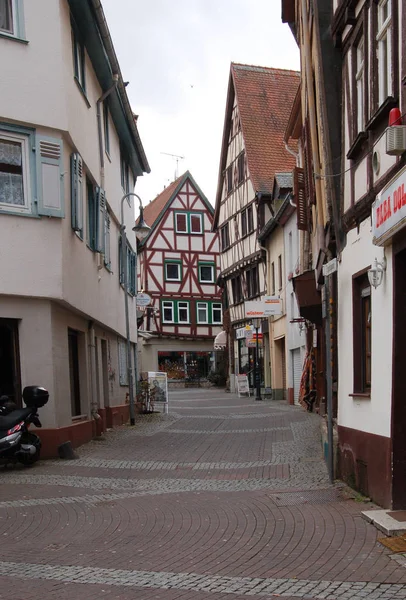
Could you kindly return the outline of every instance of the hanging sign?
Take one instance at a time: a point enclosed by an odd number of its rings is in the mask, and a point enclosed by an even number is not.
[[[246,347],[251,348],[256,348],[257,344],[257,337],[255,333],[251,338],[246,338],[245,343],[246,341]],[[263,338],[262,334],[258,334],[258,348],[262,348],[263,346]]]
[[[142,292],[137,294],[136,299],[136,304],[138,307],[142,307],[149,306],[152,302],[152,297],[147,294]]]

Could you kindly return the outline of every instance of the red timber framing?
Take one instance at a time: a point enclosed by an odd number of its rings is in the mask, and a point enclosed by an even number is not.
[[[145,311],[143,323],[140,329],[166,337],[172,337],[190,339],[213,339],[221,326],[221,290],[216,284],[219,273],[219,243],[218,234],[211,231],[213,220],[213,208],[188,171],[167,188],[144,209],[144,218],[152,230],[140,246],[138,254],[138,288],[151,296],[153,300],[152,307]]]

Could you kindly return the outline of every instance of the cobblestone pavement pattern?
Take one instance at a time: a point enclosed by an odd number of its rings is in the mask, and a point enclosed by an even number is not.
[[[31,469],[14,468],[0,471],[0,534],[2,542],[0,560],[0,598],[24,600],[42,599],[74,600],[99,598],[150,600],[246,600],[249,596],[266,598],[351,600],[406,599],[406,571],[400,556],[395,558],[377,542],[377,530],[359,516],[365,505],[349,498],[341,485],[330,486],[321,453],[319,417],[279,402],[257,402],[213,389],[177,391],[171,394],[171,414],[141,417],[134,428],[123,427],[80,449],[78,461],[43,461]]]

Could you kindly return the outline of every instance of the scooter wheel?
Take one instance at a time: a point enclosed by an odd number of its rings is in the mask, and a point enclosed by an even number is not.
[[[30,466],[39,460],[40,456],[41,445],[41,441],[39,437],[34,433],[26,432],[22,438],[21,443],[26,444],[30,444],[36,447],[36,452],[33,454],[24,454],[18,456],[18,461],[25,466]]]

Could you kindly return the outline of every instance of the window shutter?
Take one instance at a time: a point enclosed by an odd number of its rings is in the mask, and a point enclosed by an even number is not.
[[[63,165],[63,143],[61,139],[41,136],[36,136],[36,155],[38,214],[53,217],[64,218],[64,188]]]
[[[97,186],[96,193],[96,203],[97,219],[96,224],[97,228],[96,233],[96,251],[105,254],[105,230],[106,208],[106,204],[105,193],[103,189]]]
[[[110,223],[111,225],[110,217],[109,213],[106,210],[105,221],[105,239],[104,262],[105,264],[109,269],[111,265],[110,239]]]
[[[72,228],[82,235],[83,229],[83,164],[81,156],[77,153],[73,153],[71,156],[71,216]]]
[[[297,226],[299,230],[307,230],[308,226],[307,213],[306,201],[305,188],[305,183],[304,170],[296,166],[293,171],[294,189],[294,194],[295,200],[297,207]]]

